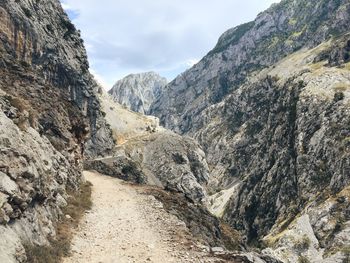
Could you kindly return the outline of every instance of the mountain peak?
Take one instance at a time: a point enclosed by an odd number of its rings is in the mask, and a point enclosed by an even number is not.
[[[129,109],[133,111],[148,114],[151,105],[155,99],[159,96],[162,89],[166,86],[168,82],[166,78],[162,77],[156,72],[151,71],[142,73],[130,74],[124,78],[116,82],[112,89],[108,92],[113,98],[117,102],[123,105]]]

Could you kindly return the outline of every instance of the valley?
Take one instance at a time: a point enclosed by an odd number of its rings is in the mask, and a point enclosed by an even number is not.
[[[283,0],[257,15],[254,21],[231,28],[222,35],[213,49],[197,63],[171,81],[154,72],[134,73],[118,81],[108,93],[98,84],[91,71],[82,35],[69,18],[59,0],[2,0],[0,7],[0,262],[9,263],[108,262],[125,263],[129,262],[306,263],[350,263],[350,4],[348,0]],[[91,181],[91,196],[85,191]],[[54,250],[58,243],[60,252]]]

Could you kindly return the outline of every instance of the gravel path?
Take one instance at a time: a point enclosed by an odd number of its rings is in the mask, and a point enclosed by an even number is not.
[[[91,172],[84,172],[85,178],[93,184],[93,190],[92,195],[93,205],[92,210],[87,213],[72,242],[72,253],[71,257],[63,259],[63,263],[76,263],[80,262],[89,263],[101,262],[106,263],[112,262],[119,263],[124,263],[133,262],[137,263],[150,262],[160,263],[171,262],[213,262],[211,259],[203,260],[201,252],[191,251],[187,252],[181,240],[184,236],[187,230],[185,225],[175,217],[166,213],[162,208],[162,204],[156,200],[153,196],[148,196],[139,192],[136,187],[123,182],[123,181]]]

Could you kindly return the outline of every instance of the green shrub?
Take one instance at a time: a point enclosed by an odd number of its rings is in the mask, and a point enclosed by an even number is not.
[[[310,247],[311,241],[306,235],[304,236],[300,239],[295,242],[294,247],[295,249],[302,250],[306,250]]]
[[[298,259],[298,263],[310,263],[310,260],[305,256],[300,255]]]

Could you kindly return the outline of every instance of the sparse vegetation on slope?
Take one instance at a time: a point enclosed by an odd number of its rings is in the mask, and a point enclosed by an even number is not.
[[[28,263],[60,263],[62,258],[69,255],[74,230],[80,222],[86,211],[90,210],[92,205],[91,194],[91,182],[86,182],[81,185],[80,190],[73,189],[68,191],[69,197],[67,201],[68,204],[62,210],[62,218],[57,222],[56,229],[56,237],[50,239],[50,245],[46,246],[39,246],[29,243],[25,243],[24,245],[26,252]]]

